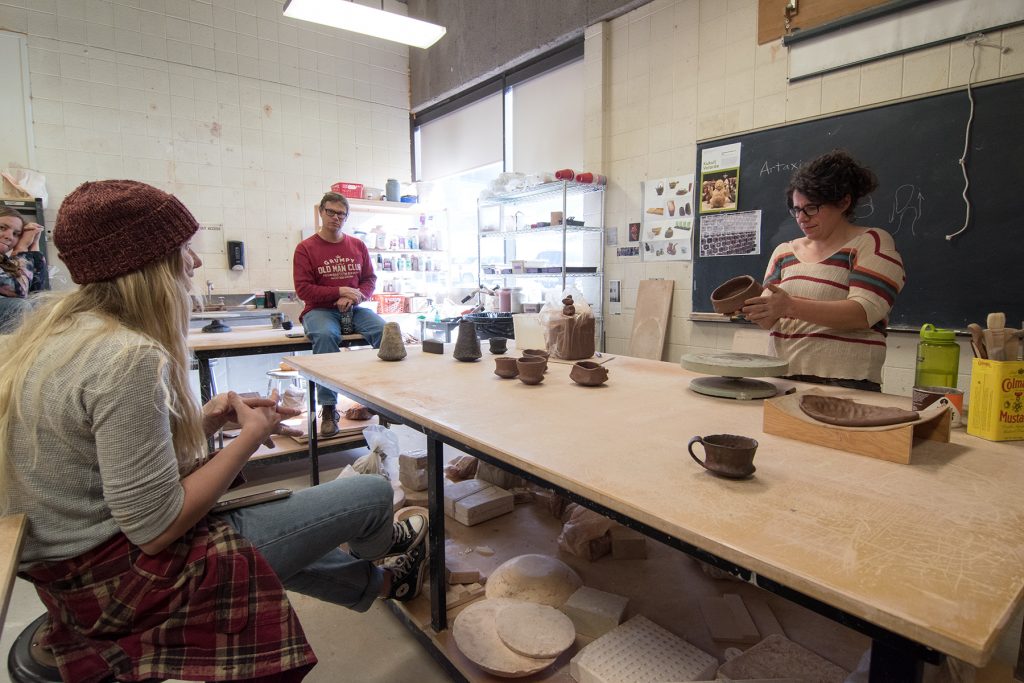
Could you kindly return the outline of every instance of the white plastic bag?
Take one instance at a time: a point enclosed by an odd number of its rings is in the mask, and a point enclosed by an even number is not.
[[[400,451],[398,436],[388,428],[378,425],[370,425],[363,430],[363,435],[371,452],[355,461],[352,466],[360,474],[380,474],[386,478],[390,478],[383,466],[383,460],[389,455],[397,457]]]
[[[46,189],[45,176],[38,172],[30,169],[16,168],[12,168],[5,171],[17,185],[33,197],[41,199],[43,208],[47,208],[48,200],[48,194]]]

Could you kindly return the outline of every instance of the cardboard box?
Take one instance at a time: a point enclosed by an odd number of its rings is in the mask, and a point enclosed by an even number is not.
[[[996,361],[974,358],[972,363],[971,386],[967,430],[969,434],[993,441],[1024,440],[1024,361]]]

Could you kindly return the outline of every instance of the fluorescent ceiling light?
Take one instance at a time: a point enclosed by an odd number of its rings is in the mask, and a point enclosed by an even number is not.
[[[293,18],[321,24],[422,48],[426,48],[432,45],[446,33],[446,28],[442,26],[378,9],[371,8],[348,0],[287,0],[284,7],[284,15]]]

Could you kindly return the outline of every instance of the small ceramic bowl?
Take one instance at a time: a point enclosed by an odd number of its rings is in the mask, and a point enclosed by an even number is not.
[[[741,310],[746,300],[761,295],[764,289],[759,282],[749,275],[743,275],[728,280],[713,291],[711,295],[711,300],[714,310],[719,313],[729,315]]]
[[[536,356],[541,357],[545,359],[549,359],[549,354],[546,350],[540,349],[525,349],[521,352],[523,356]]]
[[[525,384],[535,385],[539,384],[543,381],[546,370],[547,360],[543,358],[535,356],[523,356],[517,360],[518,379]]]
[[[572,367],[569,378],[578,384],[585,386],[598,386],[604,383],[608,378],[608,369],[599,364],[589,361],[577,361]]]
[[[502,378],[508,379],[515,378],[518,374],[517,359],[505,356],[495,358],[495,365],[494,374]]]

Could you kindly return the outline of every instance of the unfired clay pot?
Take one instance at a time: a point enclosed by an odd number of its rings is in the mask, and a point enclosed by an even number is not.
[[[489,345],[490,353],[498,355],[503,354],[507,351],[507,339],[503,337],[492,337],[488,339]]]
[[[547,363],[546,359],[535,356],[524,356],[521,358],[517,359],[518,378],[524,383],[530,385],[536,385],[543,381]]]
[[[523,356],[537,356],[548,360],[549,356],[548,351],[541,349],[525,349],[521,352]]]
[[[730,478],[745,478],[753,474],[756,469],[752,463],[758,444],[756,440],[743,436],[727,434],[719,434],[702,437],[696,435],[690,440],[687,447],[690,455],[701,466],[715,474]],[[702,461],[694,452],[694,445],[699,443],[703,446],[706,458]]]
[[[471,321],[464,320],[459,323],[457,339],[453,353],[453,357],[459,361],[470,362],[478,360],[482,356],[479,340],[477,336],[476,325]]]
[[[405,347],[400,327],[397,322],[386,322],[384,328],[378,353],[378,357],[386,361],[398,361],[404,359],[407,355],[407,351]]]
[[[502,378],[510,379],[515,378],[518,374],[518,368],[517,363],[518,359],[504,356],[495,358],[495,367],[494,374]]]
[[[598,386],[604,383],[608,378],[608,370],[603,365],[590,361],[577,361],[573,366],[570,372],[570,378],[578,384],[585,386]]]
[[[739,311],[747,299],[759,296],[763,293],[764,289],[759,282],[749,275],[734,277],[727,281],[714,290],[711,295],[711,300],[714,310],[719,313],[729,315]]]

